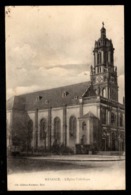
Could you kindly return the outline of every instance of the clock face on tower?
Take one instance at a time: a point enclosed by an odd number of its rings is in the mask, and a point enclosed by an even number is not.
[[[100,83],[103,82],[103,77],[104,76],[100,75],[96,77],[96,83]]]

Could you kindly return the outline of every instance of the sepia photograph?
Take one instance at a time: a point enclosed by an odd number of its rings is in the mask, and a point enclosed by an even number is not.
[[[5,34],[6,64],[6,124],[7,170],[7,191],[25,191],[86,190],[126,190],[126,172],[125,163],[126,159],[125,150],[125,77],[124,34],[124,6],[120,5],[64,6],[30,6],[5,6]]]

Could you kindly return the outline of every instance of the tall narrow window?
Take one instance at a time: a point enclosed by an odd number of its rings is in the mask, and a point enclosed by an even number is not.
[[[116,116],[112,111],[111,116],[111,123],[113,126],[116,122]]]
[[[61,123],[60,122],[60,118],[56,117],[54,120],[54,139],[58,141],[56,142],[60,142],[60,131],[61,127],[60,129]]]
[[[123,124],[123,116],[121,112],[120,114],[120,125],[122,128]]]
[[[101,53],[98,53],[98,57],[97,55],[98,59],[97,60],[99,65],[101,62]]]
[[[102,124],[106,124],[106,110],[107,109],[103,108],[101,110],[101,116]]]
[[[71,115],[69,122],[69,128],[70,136],[72,137],[76,137],[76,117],[72,116]]]
[[[46,119],[42,118],[44,119],[41,119],[40,124],[40,140],[42,140],[46,138],[46,130],[47,128]]]
[[[106,52],[104,52],[104,64],[106,64]]]
[[[99,52],[97,56],[97,61],[98,63],[96,64],[99,64]]]
[[[111,52],[111,63],[113,63],[113,52]]]
[[[83,131],[86,130],[86,125],[85,121],[83,122],[82,123],[82,129]]]
[[[108,63],[108,52],[106,52],[106,63]]]
[[[99,65],[101,62],[101,53],[98,53],[97,57],[97,61]]]
[[[101,53],[99,53],[99,59],[100,57],[99,61],[99,64],[101,64]]]

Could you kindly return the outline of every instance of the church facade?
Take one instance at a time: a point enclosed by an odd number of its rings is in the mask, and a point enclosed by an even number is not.
[[[124,151],[125,139],[125,105],[118,102],[118,91],[117,68],[114,64],[114,49],[112,41],[106,37],[106,30],[103,24],[100,33],[100,38],[95,43],[93,52],[94,58],[94,63],[90,68],[90,81],[62,87],[45,90],[22,95],[16,96],[9,99],[7,103],[7,146],[18,145],[22,148],[26,145],[30,148],[36,149],[36,150],[43,147],[45,150],[49,150],[56,144],[63,145],[70,148],[74,153],[81,152],[81,147],[83,146],[88,149],[85,152],[94,148],[98,151]]]

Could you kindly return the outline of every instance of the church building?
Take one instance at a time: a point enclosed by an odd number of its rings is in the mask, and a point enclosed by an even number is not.
[[[56,88],[39,91],[12,97],[7,102],[7,146],[10,147],[17,144],[22,149],[26,144],[30,150],[30,148],[36,150],[40,148],[50,151],[55,144],[62,145],[71,149],[75,153],[86,153],[94,148],[98,151],[124,151],[125,141],[125,104],[118,103],[118,87],[117,68],[114,64],[114,49],[112,41],[106,37],[106,30],[103,23],[103,25],[100,31],[100,38],[95,43],[93,52],[94,58],[94,62],[90,69],[90,81]],[[81,148],[85,148],[84,152]]]

